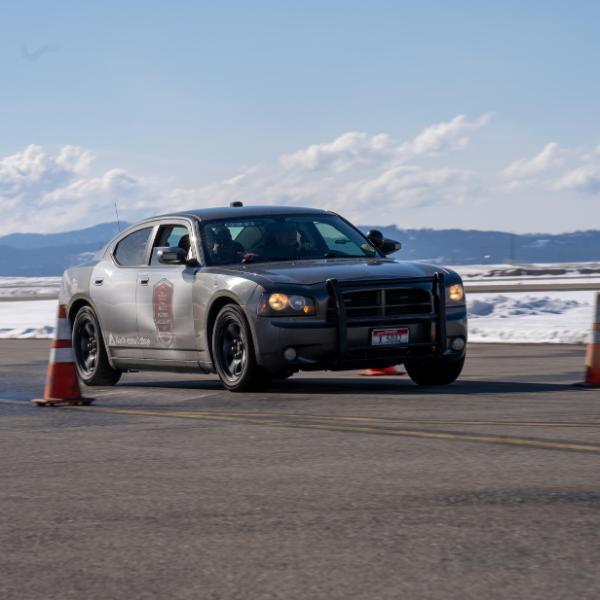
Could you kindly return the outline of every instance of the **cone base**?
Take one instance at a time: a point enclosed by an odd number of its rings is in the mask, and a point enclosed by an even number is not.
[[[31,402],[38,406],[53,406],[61,404],[73,405],[78,406],[85,406],[89,405],[93,403],[95,399],[93,398],[66,399],[58,398],[42,398],[40,399],[32,399]]]

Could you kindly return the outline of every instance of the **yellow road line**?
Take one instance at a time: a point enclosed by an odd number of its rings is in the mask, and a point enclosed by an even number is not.
[[[237,412],[205,411],[176,411],[180,413],[184,412],[195,415],[216,416],[232,416],[245,418],[252,417],[280,417],[330,421],[328,420],[381,424],[395,423],[427,425],[497,426],[511,426],[520,427],[549,428],[600,428],[600,422],[580,422],[538,421],[466,420],[420,419],[405,419],[393,417],[369,417],[338,415],[317,415],[297,413],[275,412],[263,412],[241,411]],[[29,402],[17,400],[0,399],[0,404],[7,404],[28,406]],[[160,410],[160,415],[164,414]]]
[[[244,419],[234,415],[195,412],[113,408],[89,407],[64,407],[69,409],[136,416],[143,416],[223,421],[245,424],[265,425],[277,427],[374,434],[423,439],[474,442],[551,450],[565,450],[589,453],[600,453],[600,445],[565,441],[522,438],[507,436],[494,436],[482,434],[458,433],[421,430],[408,430],[345,425],[294,422],[269,419]]]
[[[178,411],[177,412],[195,415],[237,417],[248,418],[278,417],[317,420],[325,420],[342,421],[381,424],[394,423],[434,425],[500,426],[545,427],[564,427],[593,428],[600,427],[600,422],[567,422],[553,421],[549,422],[539,421],[506,421],[496,420],[492,421],[476,420],[405,419],[393,417],[366,417],[339,415],[318,415],[297,413],[275,412],[231,411]]]

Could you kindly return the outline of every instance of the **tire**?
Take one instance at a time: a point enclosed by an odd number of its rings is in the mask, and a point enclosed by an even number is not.
[[[72,343],[76,369],[79,377],[87,386],[111,386],[117,384],[123,372],[114,369],[110,366],[100,326],[94,310],[89,306],[84,306],[78,312],[73,323],[72,334]]]
[[[233,392],[255,391],[266,387],[270,382],[268,375],[258,366],[249,327],[242,310],[238,305],[228,304],[221,309],[216,318],[214,325],[212,339],[212,353],[215,369],[226,389]]]
[[[417,385],[424,386],[442,386],[451,384],[458,378],[462,371],[466,357],[459,359],[435,358],[426,359],[415,361],[407,361],[404,366],[409,376]]]

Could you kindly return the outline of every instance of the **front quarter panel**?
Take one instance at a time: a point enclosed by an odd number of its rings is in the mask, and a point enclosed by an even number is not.
[[[210,321],[214,319],[220,307],[227,302],[235,302],[243,309],[249,324],[256,345],[255,329],[254,325],[258,303],[264,288],[251,279],[234,275],[230,273],[220,273],[215,268],[198,270],[194,290],[194,325],[199,337],[198,347],[203,350],[202,362],[211,362],[210,353],[210,342],[208,338],[208,333],[210,329]]]

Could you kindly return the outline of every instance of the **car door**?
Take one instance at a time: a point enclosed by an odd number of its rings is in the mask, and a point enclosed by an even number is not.
[[[105,342],[111,356],[115,358],[140,358],[143,344],[138,335],[136,299],[139,270],[147,265],[147,247],[153,231],[153,225],[147,225],[138,228],[117,240],[104,259],[94,269],[91,280],[91,297],[95,307]]]
[[[154,233],[147,268],[140,271],[137,286],[137,311],[138,335],[146,341],[144,348],[144,358],[154,361],[173,361],[177,363],[198,362],[198,345],[193,310],[193,297],[195,276],[199,266],[191,261],[198,258],[192,223],[186,220],[170,219],[159,224]],[[188,264],[161,264],[158,259],[158,252],[160,248],[180,246],[188,251]]]

